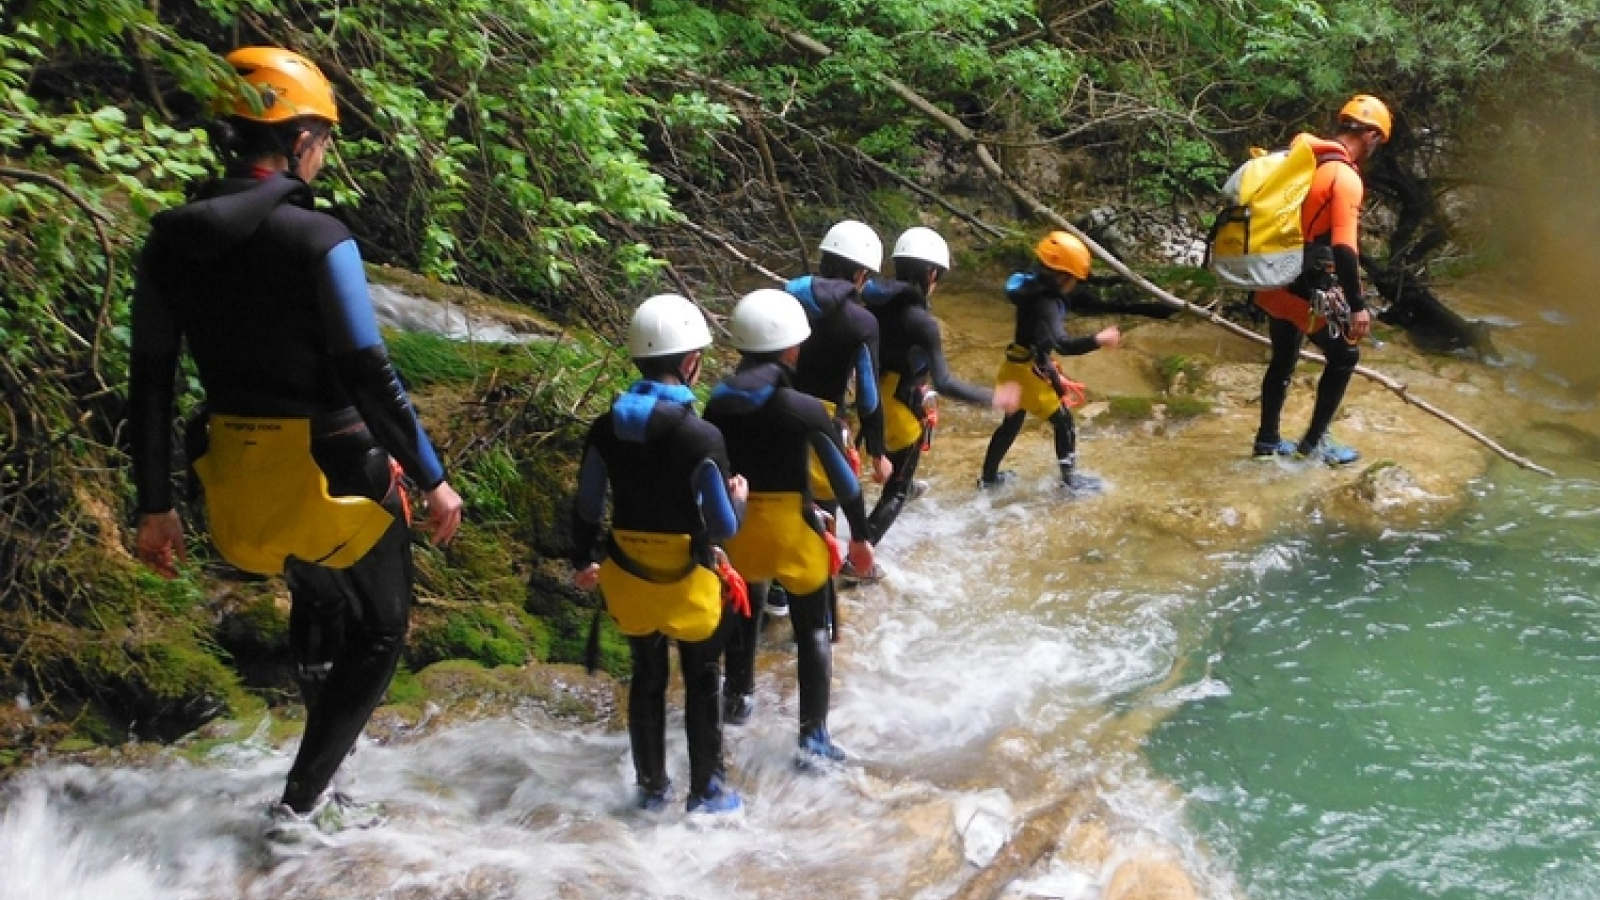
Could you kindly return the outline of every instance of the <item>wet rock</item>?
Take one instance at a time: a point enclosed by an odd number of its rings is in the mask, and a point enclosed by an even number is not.
[[[1379,464],[1365,470],[1355,482],[1343,488],[1341,493],[1344,498],[1375,514],[1388,514],[1399,508],[1410,507],[1442,501],[1446,498],[1435,495],[1424,489],[1410,472],[1400,464]]]
[[[1180,865],[1170,860],[1158,858],[1135,858],[1117,867],[1103,895],[1103,900],[1193,900],[1197,895],[1194,883]]]
[[[981,867],[989,865],[1010,838],[1014,813],[1010,797],[1002,790],[992,790],[977,794],[960,796],[954,803],[951,811],[955,828],[962,840],[963,855],[970,864]]]

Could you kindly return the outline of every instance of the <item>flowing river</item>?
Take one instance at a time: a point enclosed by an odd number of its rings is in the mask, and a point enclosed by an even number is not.
[[[832,728],[852,761],[836,773],[801,773],[794,768],[794,663],[783,621],[766,629],[756,717],[727,736],[734,783],[748,800],[744,813],[713,819],[634,811],[626,733],[557,721],[532,706],[359,746],[340,777],[344,789],[387,804],[391,822],[299,859],[272,859],[259,838],[265,804],[279,791],[292,751],[261,733],[219,745],[197,764],[168,753],[99,768],[44,762],[0,787],[0,900],[239,898],[612,898],[937,900],[952,895],[1037,806],[1060,797],[1083,799],[1056,850],[1010,885],[1006,897],[1088,898],[1581,898],[1599,893],[1600,689],[1588,669],[1600,659],[1600,476],[1592,453],[1600,431],[1585,384],[1595,363],[1574,347],[1570,318],[1530,300],[1524,309],[1495,308],[1508,363],[1475,367],[1519,413],[1485,421],[1495,402],[1472,407],[1476,424],[1548,437],[1531,445],[1559,479],[1481,463],[1440,516],[1398,517],[1393,527],[1350,529],[1322,505],[1292,506],[1252,541],[1217,539],[1232,523],[1266,515],[1228,497],[1293,492],[1334,472],[1245,458],[1251,410],[1235,411],[1227,444],[1086,424],[1084,465],[1109,477],[1104,496],[1068,502],[1053,487],[1047,435],[1030,425],[1007,460],[1020,482],[991,496],[972,485],[994,414],[948,406],[925,476],[932,482],[881,547],[889,582],[845,593]],[[957,372],[978,381],[991,374],[1011,321],[994,291],[939,296]],[[1207,507],[1209,529],[1155,531],[1126,513],[1134,502],[1177,492]],[[688,770],[679,717],[668,740],[680,786]],[[1112,385],[1120,375],[1096,354],[1080,367]],[[1376,394],[1358,394],[1349,407],[1383,406]],[[1363,447],[1374,457],[1384,438],[1368,429]]]

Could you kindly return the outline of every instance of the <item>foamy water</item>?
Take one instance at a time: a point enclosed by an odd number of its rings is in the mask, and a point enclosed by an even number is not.
[[[5,787],[0,842],[1,900],[44,898],[550,898],[944,897],[1002,844],[1024,814],[1077,778],[1094,777],[1110,791],[1109,800],[1164,839],[1183,840],[1176,806],[1131,757],[1104,757],[1095,741],[1116,729],[1115,704],[1165,676],[1174,656],[1173,597],[1138,597],[1065,582],[1036,567],[1012,571],[1003,545],[969,546],[959,555],[937,551],[972,525],[969,497],[942,498],[942,485],[904,516],[884,554],[892,583],[845,593],[846,640],[837,653],[832,731],[853,758],[844,769],[821,775],[796,770],[794,660],[786,621],[776,621],[764,633],[756,717],[750,725],[726,730],[732,779],[747,801],[746,811],[726,818],[685,815],[681,804],[688,763],[678,714],[669,724],[669,769],[678,780],[674,804],[659,815],[636,811],[626,733],[556,722],[533,710],[380,745],[364,741],[342,769],[338,786],[361,798],[384,801],[392,821],[376,830],[341,833],[336,846],[290,861],[272,857],[260,836],[266,806],[279,792],[293,747],[271,747],[262,735],[223,746],[199,764],[172,760],[108,768],[47,765],[21,773]],[[1027,888],[1037,896],[1090,897],[1106,874],[1056,860]],[[979,509],[997,532],[1034,527],[1027,498]]]

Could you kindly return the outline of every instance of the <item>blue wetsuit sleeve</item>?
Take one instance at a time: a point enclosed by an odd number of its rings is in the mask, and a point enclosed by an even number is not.
[[[872,351],[864,344],[859,348],[855,367],[857,382],[857,408],[859,413],[864,416],[876,410],[880,402],[877,385],[877,374]]]
[[[870,456],[879,457],[886,455],[887,451],[884,435],[884,416],[877,383],[877,349],[875,340],[869,344],[864,343],[859,350],[855,369],[856,375],[857,412],[861,422],[861,437]]]
[[[726,478],[718,465],[709,458],[699,464],[694,473],[694,491],[708,537],[713,543],[725,540],[737,533],[743,514],[728,494]]]
[[[318,300],[326,329],[325,338],[331,351],[338,353],[365,349],[382,343],[377,321],[372,305],[359,251],[353,240],[346,240],[335,246],[325,257],[318,274]]]
[[[599,536],[604,510],[608,480],[608,471],[603,457],[591,447],[586,449],[580,471],[577,493],[573,507],[572,526],[574,549],[571,559],[573,567],[581,569],[600,559],[598,551]]]
[[[318,274],[317,300],[328,345],[333,361],[354,403],[378,444],[395,457],[407,474],[424,490],[431,490],[445,480],[444,469],[386,352],[372,307],[359,252],[353,240],[342,241],[326,254]]]
[[[860,483],[840,447],[837,435],[813,430],[808,437],[811,446],[822,466],[833,492],[850,527],[852,539],[872,541],[876,538],[870,532]]]

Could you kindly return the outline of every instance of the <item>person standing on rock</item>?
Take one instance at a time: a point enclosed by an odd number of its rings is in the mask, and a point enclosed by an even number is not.
[[[749,580],[752,615],[761,616],[770,584],[777,583],[787,591],[798,654],[800,762],[841,761],[846,755],[831,739],[827,724],[831,690],[832,654],[829,630],[831,584],[838,557],[811,494],[811,460],[818,461],[852,530],[848,558],[864,572],[874,565],[861,489],[836,426],[822,402],[791,387],[791,373],[811,328],[800,301],[782,290],[762,289],[742,297],[728,321],[733,343],[742,355],[737,370],[714,388],[705,417],[722,431],[733,467],[749,481],[749,511],[742,529],[725,544],[733,565]],[[746,722],[753,710],[753,669],[759,621],[758,617],[729,645],[726,703],[730,723]]]
[[[298,54],[277,47],[246,47],[226,57],[246,86],[217,125],[219,147],[228,162],[224,177],[203,186],[191,203],[156,215],[140,258],[132,303],[129,405],[130,447],[138,505],[136,543],[139,560],[169,579],[184,555],[183,527],[173,505],[170,469],[176,380],[180,348],[186,343],[206,395],[205,452],[192,462],[203,485],[212,541],[227,561],[246,572],[283,576],[291,594],[290,645],[308,716],[281,801],[271,808],[268,837],[281,844],[321,843],[325,831],[377,822],[377,810],[326,789],[388,687],[403,648],[413,599],[410,512],[401,474],[419,485],[433,543],[448,544],[459,526],[463,507],[418,419],[382,342],[356,243],[340,221],[315,209],[309,184],[321,170],[339,116],[330,84],[314,64]]]
[[[1363,299],[1358,250],[1359,214],[1365,191],[1359,168],[1391,137],[1391,112],[1378,98],[1363,94],[1353,97],[1341,108],[1332,140],[1301,133],[1294,141],[1310,143],[1319,163],[1310,189],[1301,209],[1302,232],[1307,238],[1307,271],[1289,287],[1254,293],[1254,302],[1268,313],[1271,357],[1263,378],[1259,426],[1252,450],[1254,457],[1297,456],[1336,466],[1357,462],[1361,455],[1354,449],[1336,443],[1327,435],[1359,360],[1358,343],[1370,333],[1371,317]],[[1312,414],[1306,432],[1297,443],[1280,437],[1281,415],[1302,344],[1308,336],[1327,361],[1318,382]],[[1347,322],[1315,314],[1309,299],[1324,278],[1350,310]],[[1331,278],[1323,271],[1331,266]]]
[[[921,491],[914,478],[924,447],[931,439],[936,417],[932,405],[935,395],[982,407],[998,406],[1008,413],[1016,412],[1019,389],[1013,382],[992,391],[955,378],[944,355],[940,327],[930,311],[931,296],[951,264],[949,246],[937,232],[921,226],[908,229],[897,239],[892,253],[896,280],[872,280],[862,292],[868,309],[879,320],[882,366],[879,383],[881,402],[884,408],[885,442],[893,470],[867,520],[876,545],[884,536],[910,498]]]
[[[1062,487],[1073,493],[1092,493],[1101,489],[1100,479],[1077,471],[1076,433],[1074,420],[1067,404],[1069,386],[1054,360],[1054,354],[1082,355],[1104,347],[1120,347],[1121,333],[1114,325],[1087,337],[1070,337],[1063,328],[1071,294],[1090,273],[1091,255],[1084,242],[1068,232],[1057,231],[1047,234],[1035,247],[1036,264],[1030,272],[1011,274],[1004,288],[1016,314],[1014,336],[996,378],[998,384],[1020,385],[1019,408],[1004,418],[991,437],[978,483],[981,489],[996,487],[1015,479],[1015,473],[998,468],[1030,413],[1051,424]]]
[[[671,782],[666,771],[666,699],[671,641],[676,641],[685,689],[685,722],[691,766],[687,809],[691,814],[738,811],[742,798],[726,784],[722,737],[720,656],[728,623],[715,545],[738,531],[748,491],[744,477],[733,475],[721,433],[694,414],[692,387],[700,376],[703,349],[712,343],[703,313],[687,298],[667,293],[645,299],[632,316],[626,345],[641,377],[592,423],[585,442],[572,521],[574,584],[585,591],[599,586],[609,612],[628,639],[632,660],[627,719],[640,808],[653,812],[665,807]],[[613,503],[610,535],[600,539],[608,485]]]

